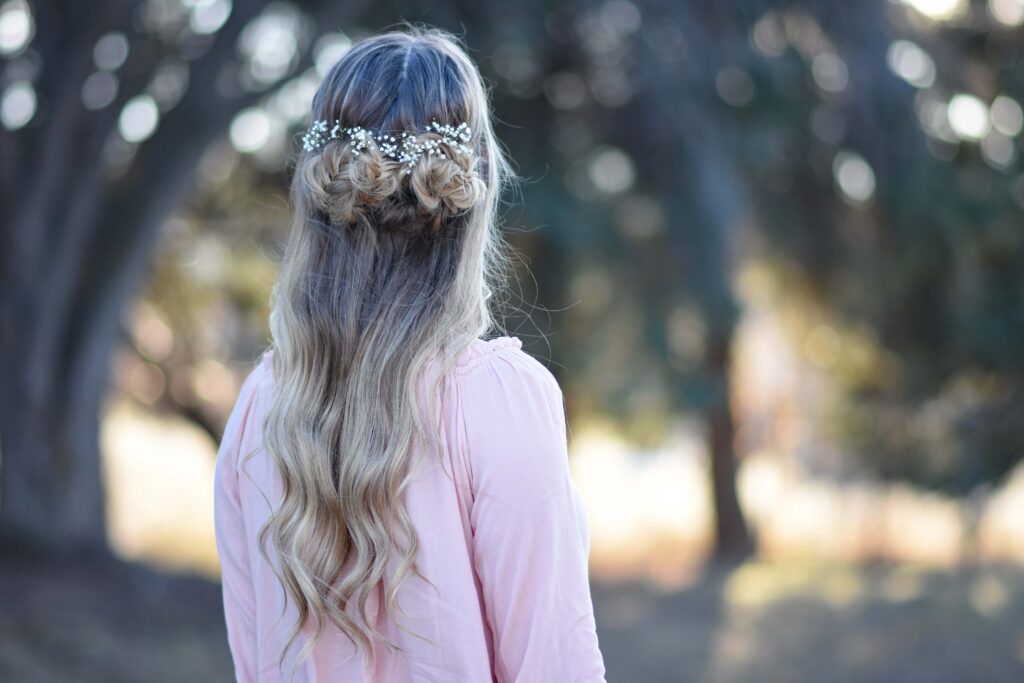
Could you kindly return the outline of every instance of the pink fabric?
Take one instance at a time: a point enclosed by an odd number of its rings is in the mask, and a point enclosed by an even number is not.
[[[295,681],[465,683],[486,681],[540,683],[591,683],[605,680],[605,669],[596,633],[588,573],[590,534],[587,514],[568,467],[564,403],[557,380],[541,363],[522,350],[517,337],[500,337],[488,341],[476,340],[447,377],[441,402],[446,446],[440,466],[424,471],[405,491],[405,503],[420,539],[419,563],[436,590],[414,574],[399,592],[399,603],[408,616],[399,621],[424,638],[410,634],[384,619],[380,589],[368,605],[377,625],[404,653],[376,644],[379,661],[376,671],[341,632],[329,623],[311,656],[296,669]],[[273,382],[269,352],[247,379],[228,422],[218,455],[214,485],[216,538],[223,571],[223,600],[230,648],[238,682],[285,681],[277,667],[277,656],[297,613],[256,546],[256,535],[281,493],[280,477],[261,444],[260,428]],[[285,661],[285,672],[304,642],[300,637]],[[255,449],[256,455],[244,464],[241,457]]]

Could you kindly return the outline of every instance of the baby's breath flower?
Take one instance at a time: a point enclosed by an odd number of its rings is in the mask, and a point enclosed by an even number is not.
[[[328,120],[316,120],[302,137],[304,151],[310,152],[318,150],[331,140],[339,139],[343,132],[350,140],[352,156],[357,157],[372,143],[377,146],[382,155],[398,161],[403,167],[403,173],[411,173],[417,162],[425,156],[437,156],[447,160],[446,150],[469,156],[473,151],[465,143],[471,142],[472,137],[471,130],[465,122],[453,126],[449,124],[441,124],[434,120],[425,128],[425,132],[437,134],[441,139],[428,139],[418,142],[417,136],[404,131],[398,140],[393,136],[386,134],[373,134],[360,126],[343,128],[337,119],[330,128]]]

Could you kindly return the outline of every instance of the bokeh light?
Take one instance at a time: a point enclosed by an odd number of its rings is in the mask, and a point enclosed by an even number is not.
[[[306,22],[300,11],[292,5],[272,3],[260,15],[246,26],[239,39],[238,48],[248,65],[248,75],[252,80],[251,89],[260,90],[286,76],[294,66],[298,58],[300,43],[306,36]]]
[[[887,52],[887,62],[892,72],[917,88],[929,88],[934,84],[936,76],[935,64],[929,55],[915,43],[909,40],[897,40],[892,43]]]
[[[816,84],[824,91],[835,93],[843,91],[847,86],[849,78],[847,66],[840,56],[831,52],[823,52],[816,55],[812,61],[812,75]]]
[[[1020,134],[1024,128],[1024,112],[1019,104],[1009,96],[1001,95],[995,98],[991,107],[990,114],[993,127],[1005,136],[1014,137]]]
[[[120,32],[111,32],[102,36],[97,42],[93,51],[93,58],[96,68],[107,71],[114,71],[120,68],[127,58],[129,51],[129,44],[126,36]]]
[[[153,98],[147,95],[141,95],[133,98],[126,103],[119,117],[119,131],[123,139],[128,142],[135,143],[142,142],[151,136],[156,130],[159,119],[159,110]]]
[[[109,106],[114,100],[118,92],[119,84],[117,76],[105,71],[98,71],[89,75],[83,83],[82,90],[82,103],[88,110],[98,110]]]
[[[586,84],[580,76],[572,72],[564,71],[552,74],[544,82],[544,92],[548,100],[556,109],[569,110],[580,107],[586,102],[587,96]]]
[[[596,150],[589,165],[589,175],[592,182],[599,191],[608,194],[618,194],[624,192],[632,187],[635,181],[636,171],[633,163],[629,156],[621,149],[607,147],[607,148]]]
[[[755,88],[754,83],[747,71],[739,67],[732,66],[723,68],[716,74],[715,81],[716,91],[723,101],[731,106],[738,107],[746,106],[753,101],[755,94]]]
[[[270,122],[265,110],[258,108],[250,108],[239,113],[231,124],[230,135],[232,143],[239,152],[256,152],[263,147],[269,139],[271,130]]]
[[[873,196],[875,192],[875,175],[871,167],[863,157],[848,150],[843,150],[836,154],[833,165],[833,173],[836,183],[844,197],[853,203],[860,204],[868,202]]]
[[[940,21],[953,19],[958,17],[964,13],[968,6],[967,0],[903,0],[904,3],[913,8],[929,19]]]
[[[209,34],[216,33],[224,24],[230,16],[232,9],[232,0],[187,0],[186,4],[191,5],[190,18],[190,27],[196,34]]]
[[[17,54],[27,45],[32,38],[34,31],[34,20],[28,4],[23,0],[9,0],[0,7],[0,54],[5,55]]]
[[[352,47],[352,40],[342,32],[331,32],[323,35],[317,39],[313,49],[316,72],[322,78],[327,75],[329,69]]]
[[[1020,26],[1024,21],[1024,1],[1020,0],[988,0],[988,9],[992,16],[1002,24],[1008,27],[1013,27]]]
[[[37,101],[35,90],[31,83],[24,81],[12,83],[3,93],[0,103],[0,123],[9,130],[16,130],[28,124],[36,113]]]
[[[990,127],[988,107],[977,97],[967,94],[957,94],[949,102],[947,113],[950,126],[957,135],[966,140],[979,140],[985,136]]]

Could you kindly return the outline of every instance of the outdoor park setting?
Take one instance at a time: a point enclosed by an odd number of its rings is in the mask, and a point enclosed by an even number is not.
[[[214,536],[212,487],[217,446],[243,381],[269,344],[268,303],[289,226],[288,186],[315,90],[331,66],[361,37],[409,23],[443,28],[461,39],[489,85],[497,133],[520,178],[500,209],[503,229],[518,255],[512,289],[492,296],[503,329],[552,371],[565,393],[571,471],[587,506],[595,615],[609,681],[903,683],[1016,682],[1024,675],[1024,0],[581,0],[567,3],[326,0],[0,0],[0,681],[232,681]]]

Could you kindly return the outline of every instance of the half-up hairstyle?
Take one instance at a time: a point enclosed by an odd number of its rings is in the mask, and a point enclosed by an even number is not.
[[[424,155],[408,170],[373,144],[353,155],[352,141],[343,136],[299,153],[291,188],[293,223],[271,302],[273,397],[264,426],[264,445],[283,476],[283,499],[259,532],[259,547],[299,611],[278,663],[308,623],[316,625],[299,658],[306,658],[329,620],[369,654],[371,638],[387,639],[373,627],[366,601],[382,583],[388,615],[401,627],[396,595],[411,573],[424,578],[415,563],[419,541],[401,499],[412,476],[411,447],[420,442],[425,453],[439,453],[435,407],[417,405],[417,383],[428,369],[435,399],[445,375],[464,348],[496,327],[488,296],[505,288],[510,253],[497,226],[497,206],[504,182],[513,177],[492,129],[487,93],[476,67],[451,35],[435,29],[411,29],[369,37],[355,44],[332,68],[313,97],[312,117],[395,137],[406,131],[430,141],[429,124],[468,124],[470,154]],[[396,575],[386,575],[386,561],[394,552],[400,559]],[[271,540],[277,564],[264,544]]]

